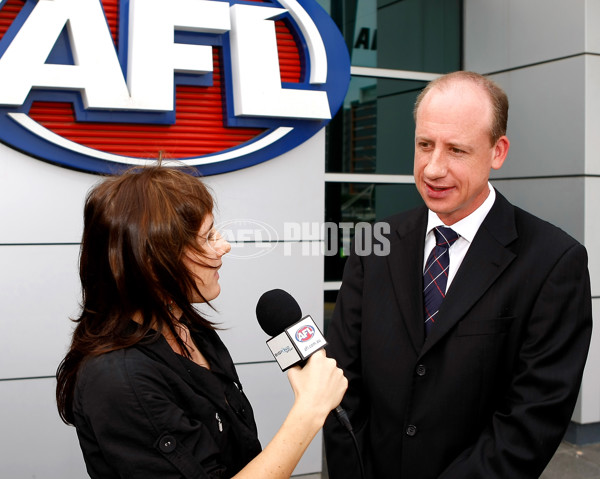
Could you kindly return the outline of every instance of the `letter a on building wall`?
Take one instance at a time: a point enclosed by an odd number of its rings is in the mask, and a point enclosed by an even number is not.
[[[155,159],[160,152],[183,165],[195,167],[205,176],[247,167],[274,158],[306,141],[329,122],[343,102],[350,78],[350,63],[344,40],[330,16],[313,0],[25,0],[3,0],[0,4],[0,141],[29,155],[59,165],[88,172],[111,173]]]

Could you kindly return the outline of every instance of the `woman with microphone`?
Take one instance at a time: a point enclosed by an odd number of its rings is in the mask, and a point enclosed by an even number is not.
[[[213,198],[198,177],[160,165],[137,168],[99,182],[87,195],[84,211],[84,229],[80,254],[80,275],[82,290],[82,311],[77,319],[70,348],[57,371],[57,396],[58,412],[65,423],[75,425],[89,475],[93,478],[187,478],[288,478],[330,411],[340,403],[348,383],[342,372],[322,351],[316,352],[302,369],[294,367],[287,373],[296,398],[281,428],[265,449],[261,450],[251,407],[245,396],[230,355],[216,333],[214,325],[194,308],[192,303],[209,302],[220,294],[218,270],[231,245],[213,229]]]

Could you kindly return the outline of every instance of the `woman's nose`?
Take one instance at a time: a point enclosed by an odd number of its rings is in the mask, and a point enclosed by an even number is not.
[[[229,242],[219,233],[216,233],[217,236],[214,249],[218,256],[221,257],[226,254],[231,250],[231,246]]]

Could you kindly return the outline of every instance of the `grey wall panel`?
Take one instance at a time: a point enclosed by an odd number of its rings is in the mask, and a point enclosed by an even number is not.
[[[533,177],[567,175],[582,175],[585,170],[585,60],[583,56],[541,65],[492,76],[506,91],[510,103],[507,135],[511,143],[508,157],[501,169],[493,173],[493,178]]]
[[[508,0],[504,1],[490,0],[465,0],[464,33],[464,64],[466,69],[487,73],[518,67],[583,53],[585,49],[585,0],[572,0],[568,1],[556,0]]]
[[[2,323],[2,333],[0,337],[0,378],[36,377],[54,375],[59,362],[63,357],[70,339],[72,324],[68,319],[78,313],[79,293],[80,289],[77,268],[79,246],[75,245],[18,246],[0,246],[0,316]]]
[[[585,218],[583,206],[585,178],[552,178],[550,179],[520,179],[496,181],[491,182],[507,199],[517,206],[561,228],[583,244],[585,240]]]
[[[585,48],[586,52],[598,54],[600,53],[600,30],[598,27],[598,23],[600,20],[600,3],[596,0],[585,0],[585,38],[586,44]]]
[[[600,396],[600,381],[597,380],[600,375],[600,328],[596,325],[592,333],[592,341],[587,360],[586,367],[584,373],[583,382],[579,399],[579,407],[575,410],[574,420],[582,424],[595,423],[600,422],[600,402],[598,399]],[[592,301],[593,314],[596,319],[600,316],[600,297],[595,297]]]
[[[83,202],[87,190],[99,180],[98,176],[74,171],[52,165],[24,155],[0,143],[0,217],[2,226],[0,230],[0,243],[46,243],[79,242],[81,238]]]
[[[463,51],[463,61],[464,69],[484,73],[501,70],[508,64],[509,52],[508,38],[509,34],[509,18],[508,2],[499,2],[491,0],[480,1],[476,0],[464,0],[463,33],[464,42]]]
[[[585,58],[585,168],[586,174],[593,175],[600,175],[600,56],[596,55],[587,55]],[[598,20],[597,26],[600,22],[600,14],[596,17]],[[600,28],[596,26],[594,30],[600,32]],[[600,2],[596,3],[600,6]]]
[[[585,243],[587,247],[589,260],[589,267],[591,279],[592,291],[592,295],[600,298],[600,214],[599,210],[600,206],[600,177],[589,177],[585,179]],[[597,364],[600,370],[600,360]]]
[[[80,479],[88,477],[74,428],[66,426],[59,418],[54,399],[55,379],[37,379],[18,381],[0,381],[0,428],[2,432],[0,436],[0,477],[8,479],[28,479],[32,478],[49,479]]]

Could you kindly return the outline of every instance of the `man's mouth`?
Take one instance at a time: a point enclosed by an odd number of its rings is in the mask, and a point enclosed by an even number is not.
[[[446,186],[432,185],[428,183],[425,183],[427,188],[427,196],[434,198],[442,198],[446,196],[454,188],[451,186]]]
[[[435,191],[445,191],[452,188],[451,186],[437,186],[426,183],[427,187],[432,190]]]

